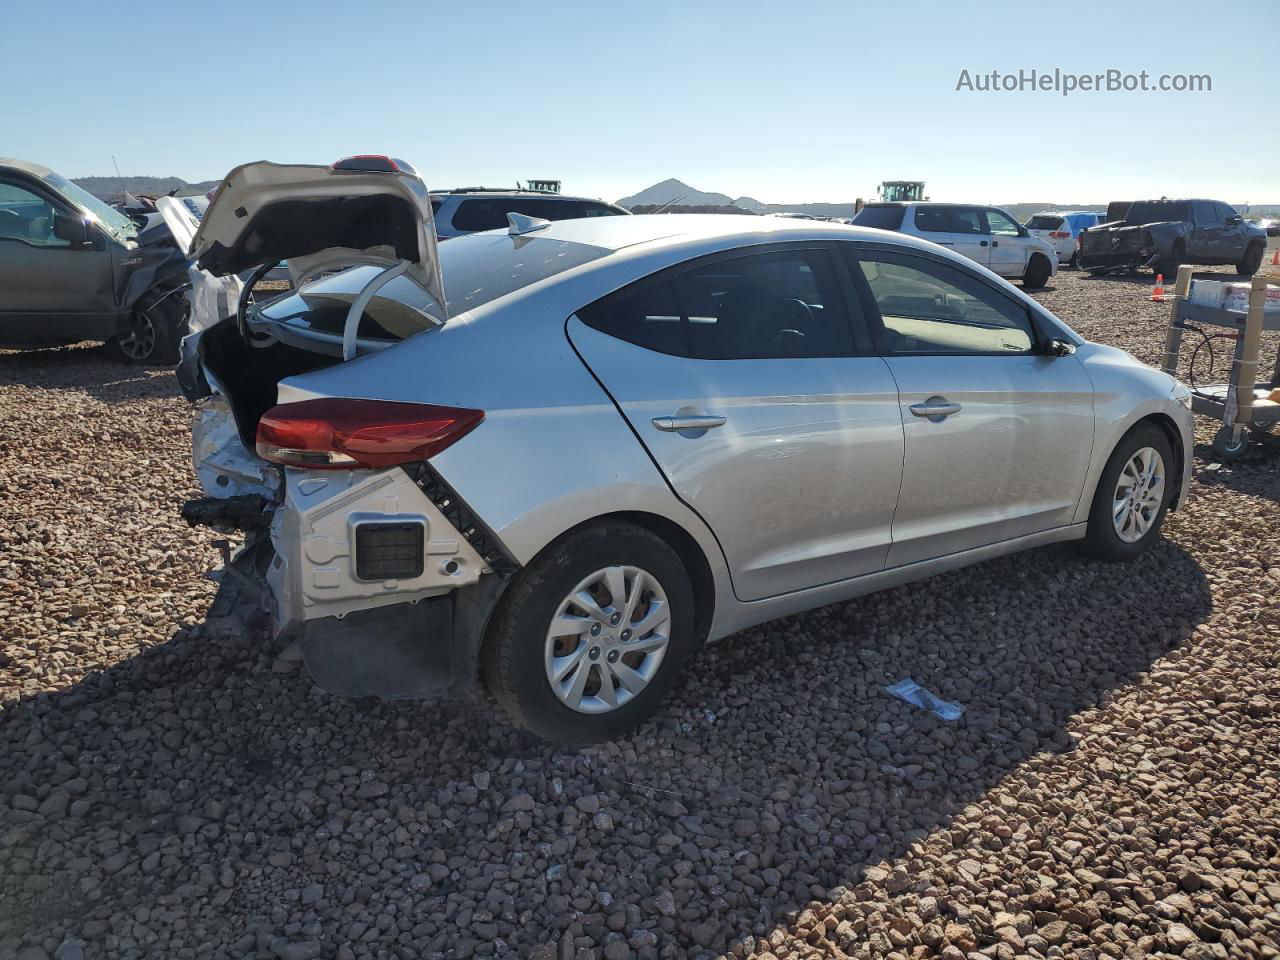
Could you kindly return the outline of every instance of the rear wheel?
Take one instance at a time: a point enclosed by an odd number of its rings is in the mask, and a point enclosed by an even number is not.
[[[1117,445],[1100,478],[1095,493],[1088,523],[1085,547],[1088,552],[1099,559],[1110,561],[1128,560],[1145,551],[1158,536],[1171,496],[1171,472],[1175,463],[1167,436],[1157,425],[1143,422],[1130,430]]]
[[[1072,254],[1068,262],[1068,267],[1072,269],[1079,269],[1079,249],[1077,248]]]
[[[181,329],[185,316],[185,300],[178,292],[167,296],[143,298],[134,308],[128,330],[107,342],[106,351],[116,361],[138,365],[167,365],[176,363],[181,339]]]
[[[1023,276],[1022,283],[1025,288],[1034,289],[1042,288],[1046,284],[1051,272],[1051,266],[1047,258],[1040,254],[1036,254],[1031,257]]]
[[[670,690],[693,648],[694,596],[689,577],[678,555],[662,540],[647,530],[626,523],[606,522],[580,530],[541,553],[511,584],[496,614],[485,648],[485,676],[490,688],[515,723],[550,741],[585,744],[622,735],[652,715]]]
[[[1237,275],[1250,276],[1255,274],[1261,266],[1265,246],[1260,241],[1249,245],[1243,258],[1236,266]]]

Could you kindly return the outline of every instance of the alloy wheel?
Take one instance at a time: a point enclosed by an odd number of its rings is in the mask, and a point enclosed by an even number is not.
[[[117,343],[122,353],[131,360],[144,361],[154,352],[156,341],[156,330],[148,314],[142,310],[135,310],[132,316],[131,324],[128,332],[118,337]]]
[[[1119,475],[1113,496],[1112,515],[1115,532],[1123,542],[1132,543],[1141,539],[1150,531],[1159,515],[1163,500],[1165,481],[1165,466],[1161,454],[1153,447],[1143,447],[1133,453]]]
[[[622,707],[642,692],[656,675],[668,648],[671,617],[666,594],[658,580],[642,568],[631,566],[609,566],[583,579],[560,603],[547,632],[545,646],[546,677],[557,698],[571,710],[588,714],[606,713]]]

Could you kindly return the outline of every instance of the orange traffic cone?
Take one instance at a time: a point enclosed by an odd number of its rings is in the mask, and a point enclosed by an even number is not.
[[[1278,249],[1273,253],[1273,257],[1271,263],[1274,266],[1280,266],[1280,248],[1276,248]]]
[[[1157,274],[1156,282],[1150,297],[1151,302],[1165,302],[1165,292],[1163,284],[1163,274]]]

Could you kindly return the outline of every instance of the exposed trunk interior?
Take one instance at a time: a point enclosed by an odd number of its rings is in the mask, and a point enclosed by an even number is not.
[[[254,450],[258,422],[264,413],[276,404],[277,384],[284,378],[337,364],[340,359],[276,343],[268,347],[249,346],[240,336],[235,324],[227,321],[207,331],[201,341],[204,363],[225,388],[235,416],[237,428],[247,449]]]

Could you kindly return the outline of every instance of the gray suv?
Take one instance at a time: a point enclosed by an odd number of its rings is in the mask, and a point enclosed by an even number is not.
[[[629,215],[629,211],[619,206],[595,199],[566,196],[547,191],[529,190],[506,190],[477,187],[430,193],[436,232],[439,240],[492,229],[507,229],[507,213],[514,213],[551,221],[604,216]]]

